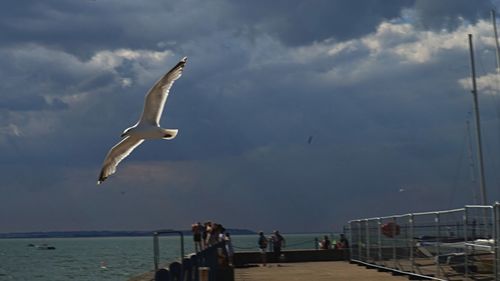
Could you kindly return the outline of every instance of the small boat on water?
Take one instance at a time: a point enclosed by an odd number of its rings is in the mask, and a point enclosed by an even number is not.
[[[51,246],[47,244],[42,244],[38,245],[35,245],[35,249],[36,248],[40,250],[53,250],[57,249],[53,246]]]

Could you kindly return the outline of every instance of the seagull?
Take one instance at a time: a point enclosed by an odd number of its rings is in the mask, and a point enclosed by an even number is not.
[[[314,136],[310,135],[307,142],[309,143],[307,144],[311,144],[313,139],[313,137]]]
[[[124,139],[110,149],[105,158],[97,183],[100,184],[104,181],[111,175],[115,173],[117,165],[124,159],[137,147],[146,139],[163,139],[170,140],[175,138],[178,132],[178,129],[165,129],[160,127],[159,123],[168,94],[173,84],[181,75],[188,58],[184,57],[169,71],[154,84],[147,94],[145,98],[144,108],[140,119],[135,125],[125,130],[120,136]]]

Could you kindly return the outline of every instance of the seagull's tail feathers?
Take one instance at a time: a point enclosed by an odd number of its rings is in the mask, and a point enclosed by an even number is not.
[[[164,133],[164,137],[163,135],[162,139],[171,140],[175,138],[178,133],[178,129],[162,129],[162,133]]]

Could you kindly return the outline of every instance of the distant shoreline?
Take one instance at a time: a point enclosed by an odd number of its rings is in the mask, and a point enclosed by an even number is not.
[[[4,233],[0,233],[0,239],[30,238],[88,238],[111,237],[143,237],[152,236],[154,231],[48,231],[46,232],[24,232]],[[227,233],[228,232],[234,235],[256,234],[256,232],[250,230],[244,229],[227,229]],[[186,236],[192,235],[191,230],[179,230]]]

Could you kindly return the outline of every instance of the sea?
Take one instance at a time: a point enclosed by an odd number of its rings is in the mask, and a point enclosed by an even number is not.
[[[153,237],[108,237],[104,238],[61,238],[21,239],[0,239],[0,281],[66,281],[70,280],[85,281],[99,281],[103,280],[116,281],[124,281],[153,269],[154,268],[153,243]],[[329,235],[335,241],[336,235],[329,233],[318,233],[316,234],[284,234],[286,241],[286,249],[312,249],[316,247],[315,238],[321,240],[324,235]],[[181,247],[180,237],[172,236],[160,237],[160,262],[164,264],[180,259]],[[232,235],[232,241],[235,251],[257,251],[257,241],[258,235]],[[184,243],[184,249],[186,254],[193,252],[193,242],[191,236],[186,236]],[[55,250],[43,250],[35,246],[44,245],[55,247]]]

